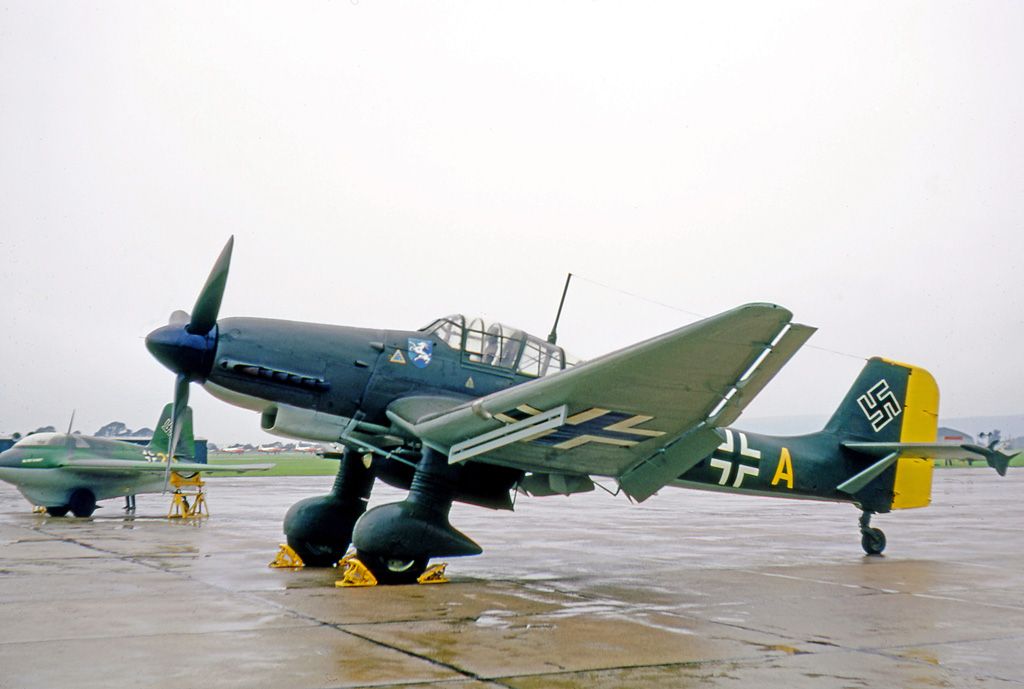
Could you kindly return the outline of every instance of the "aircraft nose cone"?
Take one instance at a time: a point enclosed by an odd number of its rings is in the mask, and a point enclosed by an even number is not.
[[[20,467],[22,456],[20,450],[14,449],[0,453],[0,469],[5,468]]]
[[[190,333],[184,325],[170,324],[152,331],[146,338],[146,347],[157,360],[171,371],[188,375],[190,379],[205,379],[212,368],[217,339],[217,330],[215,326],[206,336]]]

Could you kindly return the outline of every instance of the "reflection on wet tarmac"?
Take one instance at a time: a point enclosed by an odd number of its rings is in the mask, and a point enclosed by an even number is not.
[[[91,520],[38,516],[6,483],[0,487],[0,687],[189,686],[201,674],[209,686],[325,687],[391,685],[482,687],[789,687],[902,686],[1024,687],[1024,600],[1024,506],[1012,498],[1024,488],[1024,471],[1002,479],[985,471],[938,471],[933,508],[876,517],[890,540],[885,558],[862,556],[855,509],[846,505],[779,501],[669,489],[640,506],[600,492],[569,498],[519,499],[515,514],[456,505],[451,521],[485,547],[484,556],[451,560],[451,585],[339,590],[334,588],[333,570],[272,570],[266,567],[281,539],[281,518],[293,501],[328,490],[331,477],[214,479],[209,482],[211,519],[167,521],[167,496],[140,495],[136,515],[102,509]],[[400,499],[398,491],[379,489],[373,503]]]

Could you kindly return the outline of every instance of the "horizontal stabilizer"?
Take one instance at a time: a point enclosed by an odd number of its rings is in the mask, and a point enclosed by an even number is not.
[[[884,442],[871,442],[846,441],[841,444],[847,449],[874,457],[884,457],[893,453],[900,457],[926,459],[984,460],[1002,476],[1006,474],[1007,468],[1012,460],[1023,453],[1011,455],[975,444],[966,443]]]
[[[891,466],[896,463],[899,458],[899,454],[896,451],[887,455],[849,479],[837,486],[837,490],[844,492],[850,495],[855,495],[863,489]]]

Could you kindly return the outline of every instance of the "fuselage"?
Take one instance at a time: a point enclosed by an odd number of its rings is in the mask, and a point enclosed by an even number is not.
[[[202,386],[212,395],[232,404],[263,413],[278,404],[347,419],[359,415],[362,426],[388,427],[386,410],[393,401],[411,395],[432,395],[468,400],[535,379],[524,359],[538,349],[539,340],[522,334],[515,340],[518,354],[501,359],[493,353],[474,351],[473,342],[462,338],[452,342],[436,332],[414,331],[390,331],[290,321],[240,317],[219,320],[216,353]],[[331,439],[315,435],[292,435],[301,439],[316,440]],[[551,346],[550,352],[565,358],[561,349]],[[483,350],[485,332],[481,331],[480,346]],[[561,363],[556,369],[550,366],[543,373],[562,369]],[[496,338],[503,342],[513,342],[512,338]],[[541,371],[539,363],[532,370]]]
[[[395,433],[385,413],[391,403],[407,396],[439,396],[462,402],[535,379],[531,373],[556,374],[567,365],[564,353],[556,347],[545,352],[562,358],[558,366],[531,370],[523,366],[529,342],[536,348],[538,340],[516,330],[496,347],[487,344],[483,326],[476,341],[469,328],[454,338],[435,325],[419,331],[391,331],[255,318],[227,318],[218,322],[217,347],[203,388],[224,401],[260,412],[264,430],[304,440],[336,440],[349,421],[364,433],[381,439]],[[855,501],[836,487],[863,467],[863,460],[843,451],[838,435],[824,431],[803,436],[778,437],[720,428],[721,446],[670,484],[675,486],[818,500]],[[870,502],[877,511],[886,511],[892,495],[881,490],[877,496],[861,492],[856,501]],[[281,410],[304,410],[311,415],[296,422]]]
[[[790,437],[773,436],[726,428],[719,431],[723,441],[716,450],[670,484],[679,487],[788,498],[848,502],[856,501],[851,495],[836,488],[866,466],[864,459],[844,450],[838,435],[825,431]],[[877,491],[858,494],[856,502],[869,502],[875,511],[888,511],[892,495],[883,488],[885,482],[879,482]]]
[[[162,490],[164,481],[161,472],[142,472],[128,466],[122,471],[105,471],[100,473],[68,465],[70,460],[92,459],[161,462],[163,458],[135,444],[88,436],[47,433],[28,436],[0,455],[0,479],[13,485],[34,505],[65,505],[71,493],[78,488],[88,487],[97,500]]]

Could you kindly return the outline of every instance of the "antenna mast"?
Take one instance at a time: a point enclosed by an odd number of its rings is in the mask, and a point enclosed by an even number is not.
[[[570,271],[567,275],[556,317],[551,331],[546,340],[551,344],[556,344],[557,340],[557,328],[562,311],[569,286],[573,274]]]

